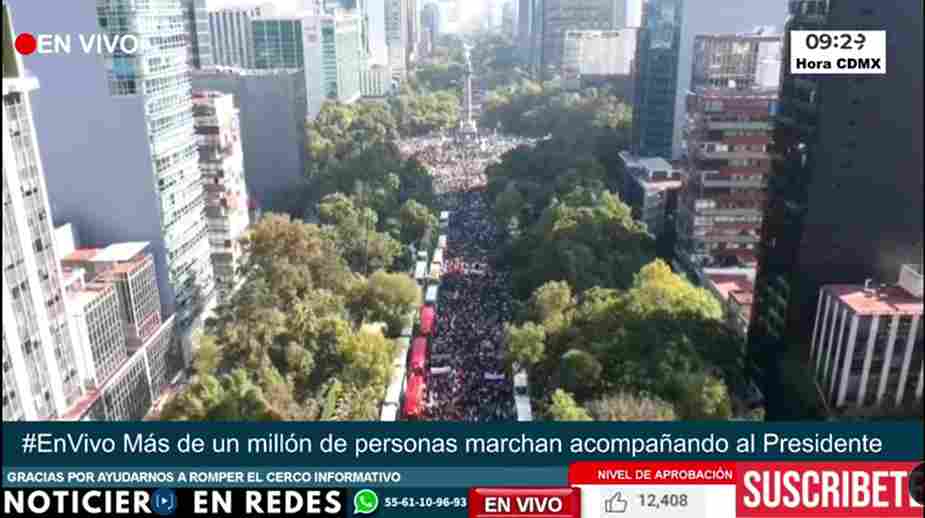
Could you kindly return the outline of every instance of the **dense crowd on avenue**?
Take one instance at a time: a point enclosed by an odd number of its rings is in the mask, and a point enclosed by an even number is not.
[[[449,193],[451,213],[446,250],[446,272],[443,277],[438,302],[437,332],[431,344],[431,371],[428,387],[427,418],[434,420],[477,421],[511,420],[515,418],[511,380],[504,373],[504,352],[503,325],[512,318],[512,301],[510,296],[509,273],[495,270],[488,263],[488,256],[498,247],[501,237],[492,221],[482,192]]]
[[[483,190],[486,184],[485,168],[514,147],[535,144],[529,139],[491,134],[458,138],[441,135],[418,138],[402,142],[399,147],[405,156],[417,158],[431,173],[445,209],[450,211],[443,272],[438,299],[436,332],[430,345],[430,370],[427,381],[427,403],[425,413],[426,419],[446,421],[494,421],[515,419],[512,380],[505,373],[504,324],[512,319],[513,303],[510,293],[510,273],[494,269],[489,260],[501,244],[502,237],[492,218]]]
[[[535,140],[510,136],[489,134],[470,137],[464,140],[444,135],[431,135],[402,141],[399,146],[401,152],[406,158],[415,157],[430,170],[434,180],[435,191],[439,194],[451,192],[462,192],[486,186],[485,167],[498,161],[503,154],[521,145],[533,145]]]

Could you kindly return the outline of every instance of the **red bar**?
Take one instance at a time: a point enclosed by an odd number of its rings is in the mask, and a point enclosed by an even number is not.
[[[574,485],[627,485],[631,484],[660,485],[732,485],[736,483],[736,462],[711,462],[691,461],[657,462],[628,461],[626,462],[580,462],[571,464],[569,470],[569,484]]]
[[[581,518],[580,490],[576,488],[531,488],[472,488],[469,492],[469,518],[519,518],[523,517],[542,518]]]

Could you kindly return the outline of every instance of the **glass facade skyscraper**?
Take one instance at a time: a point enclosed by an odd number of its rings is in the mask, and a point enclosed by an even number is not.
[[[683,0],[650,0],[644,5],[642,23],[637,47],[635,100],[633,114],[633,152],[641,156],[658,156],[668,159],[672,158],[677,85],[683,10]]]
[[[278,17],[270,18],[256,19],[252,21],[254,51],[255,58],[254,63],[256,69],[289,69],[296,68],[301,69],[304,65],[303,30],[301,17],[294,17],[288,18]]]

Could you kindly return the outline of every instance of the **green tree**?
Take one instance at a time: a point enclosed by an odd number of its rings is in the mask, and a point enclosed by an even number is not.
[[[353,271],[364,272],[391,268],[396,258],[401,252],[401,244],[389,235],[377,231],[378,215],[371,209],[358,208],[354,199],[340,193],[335,193],[324,198],[318,207],[321,221],[329,224],[325,228],[326,234],[336,245],[340,253]]]
[[[725,420],[732,417],[731,403],[726,386],[722,381],[712,376],[695,375],[690,377],[683,386],[676,406],[681,417],[688,420]]]
[[[384,322],[387,326],[389,336],[395,337],[400,335],[401,331],[411,323],[411,313],[421,302],[420,290],[416,282],[411,277],[404,273],[390,273],[380,270],[372,274],[365,285],[359,299],[360,303],[365,310],[366,321]]]
[[[520,193],[515,184],[511,182],[500,195],[496,198],[494,206],[494,212],[497,220],[502,228],[508,228],[513,225],[518,225],[524,209],[526,202],[524,198]]]
[[[589,413],[576,402],[570,394],[558,388],[551,396],[551,402],[547,410],[550,420],[557,421],[591,421],[592,419]]]
[[[403,243],[418,243],[428,232],[432,232],[436,229],[439,222],[436,216],[424,205],[414,200],[408,200],[402,206],[399,214],[399,218],[401,226],[401,239]]]
[[[506,326],[506,340],[509,364],[523,367],[529,367],[543,361],[544,357],[546,332],[542,325],[527,322],[522,326]]]
[[[588,189],[578,188],[566,194],[560,201],[554,200],[534,225],[512,245],[506,258],[514,270],[513,281],[516,297],[523,298],[545,282],[554,280],[566,282],[580,293],[594,287],[625,288],[630,285],[636,272],[653,257],[654,241],[642,225],[633,219],[629,208],[614,195],[606,191],[598,193]]]
[[[671,267],[660,258],[643,267],[635,277],[633,286],[628,293],[628,310],[638,314],[649,314],[657,312],[665,312],[676,315],[698,316],[705,319],[719,320],[723,313],[719,301],[705,289],[694,286],[684,278],[672,272]]]
[[[550,281],[539,287],[531,297],[530,304],[538,321],[551,329],[560,329],[565,323],[566,310],[573,305],[574,301],[571,289],[568,283],[561,281]]]
[[[245,238],[247,280],[230,300],[218,306],[199,343],[192,383],[167,404],[161,418],[175,420],[288,420],[339,419],[348,416],[369,416],[384,392],[394,351],[392,342],[366,328],[367,308],[351,304],[358,293],[369,298],[380,312],[397,311],[389,305],[402,303],[409,279],[397,279],[383,272],[369,281],[351,272],[334,229],[361,217],[347,196],[330,198],[322,218],[335,224],[321,227],[291,220],[287,217],[268,215],[256,223]],[[360,393],[367,395],[364,401],[349,401]]]
[[[600,383],[600,377],[603,369],[600,363],[593,354],[579,349],[571,349],[561,356],[560,371],[560,378],[563,388],[579,397],[583,396],[587,397]]]
[[[381,333],[364,330],[351,334],[339,344],[339,353],[344,365],[342,377],[356,387],[372,386],[383,388],[388,382],[395,349],[394,342],[384,337]],[[376,398],[381,400],[381,392]]]
[[[588,403],[587,407],[595,421],[673,421],[677,419],[673,405],[657,398],[623,392],[603,396]]]

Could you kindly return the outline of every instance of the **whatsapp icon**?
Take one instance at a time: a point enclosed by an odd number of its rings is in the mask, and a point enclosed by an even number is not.
[[[362,489],[355,494],[354,499],[354,514],[372,514],[379,508],[379,498],[376,492],[370,489]]]

